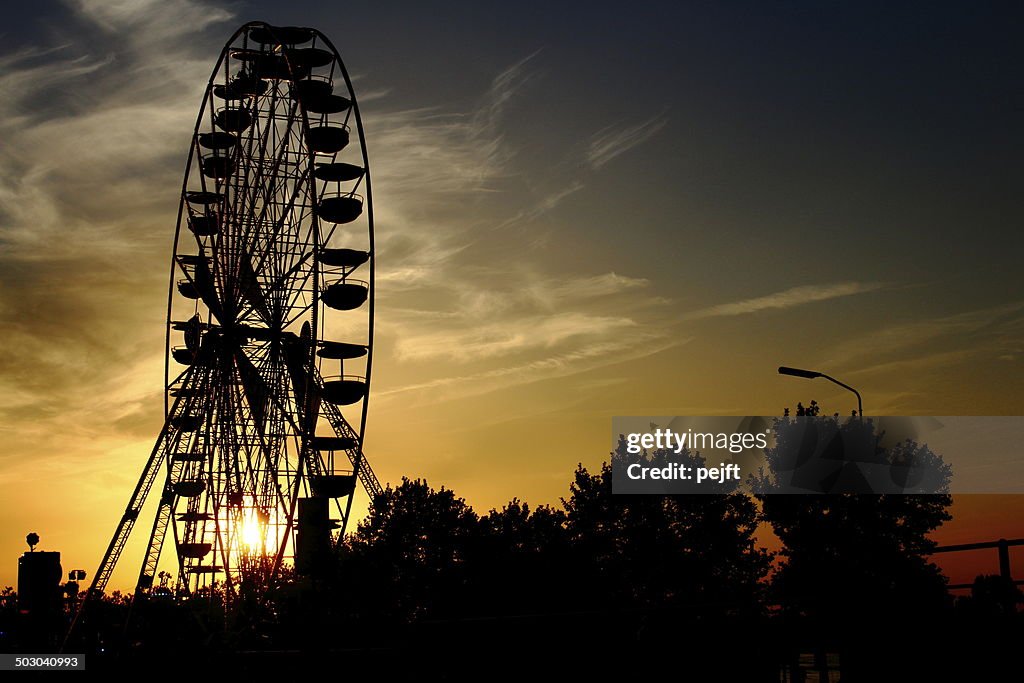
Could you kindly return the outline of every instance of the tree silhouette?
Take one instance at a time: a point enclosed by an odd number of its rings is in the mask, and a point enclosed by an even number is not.
[[[784,560],[774,576],[773,588],[787,615],[799,618],[819,645],[845,649],[844,680],[857,680],[865,669],[896,650],[904,656],[916,647],[912,630],[905,631],[902,641],[892,639],[900,628],[936,617],[947,604],[944,576],[927,557],[936,545],[928,535],[949,519],[950,496],[944,493],[935,495],[850,493],[780,495],[780,476],[805,455],[801,452],[811,434],[828,448],[843,436],[843,456],[833,464],[837,471],[849,466],[851,458],[892,465],[894,472],[904,472],[900,465],[912,460],[940,479],[939,488],[948,491],[949,469],[936,454],[914,442],[904,442],[881,452],[876,447],[879,438],[871,421],[854,418],[819,418],[819,406],[813,400],[808,408],[798,405],[797,419],[783,418],[775,422],[775,447],[765,452],[771,471],[762,473],[754,488],[759,492],[762,516],[782,542],[781,556]]]
[[[514,499],[500,510],[492,510],[480,520],[480,537],[473,574],[475,611],[479,614],[502,615],[523,615],[555,612],[580,608],[573,600],[576,572],[568,545],[565,512],[545,505],[532,509],[525,503]]]
[[[685,607],[687,615],[697,618],[734,612],[755,613],[760,609],[761,581],[768,572],[770,555],[755,545],[754,536],[758,521],[756,504],[749,496],[727,493],[692,495],[628,495],[612,493],[612,466],[605,462],[599,472],[592,474],[581,465],[577,468],[568,499],[564,499],[570,542],[587,568],[585,590],[599,590],[616,603],[631,606]],[[684,450],[673,459],[703,466],[703,458]],[[626,443],[621,437],[612,461],[626,457]],[[655,463],[666,459],[669,453],[656,451],[648,458]]]
[[[467,565],[478,544],[479,531],[477,514],[448,488],[432,489],[425,480],[404,478],[396,488],[389,487],[373,501],[369,514],[343,548],[344,574],[342,580],[354,582],[365,596],[372,596],[372,604],[363,605],[362,614],[405,622],[462,613],[467,596],[468,572]]]
[[[998,575],[979,575],[974,580],[969,597],[960,601],[960,609],[969,613],[970,617],[974,619],[1003,619],[1016,614],[1016,607],[1024,598],[1020,590],[1009,578]]]
[[[770,567],[770,553],[756,546],[754,536],[758,523],[757,508],[751,496],[732,493],[654,495],[613,493],[613,468],[606,462],[595,474],[579,465],[568,498],[564,499],[571,551],[578,578],[574,586],[580,604],[605,611],[601,633],[590,636],[614,642],[623,664],[619,673],[624,676],[663,674],[666,661],[646,654],[657,651],[676,651],[683,642],[687,652],[701,654],[687,657],[680,670],[698,678],[722,675],[723,665],[730,678],[764,681],[772,676],[773,658],[763,651],[770,639],[746,637],[763,630],[765,577]],[[701,456],[687,452],[672,456],[693,465],[704,464]],[[615,461],[625,454],[626,442],[621,439],[611,459]],[[646,453],[654,464],[668,457],[668,453]]]

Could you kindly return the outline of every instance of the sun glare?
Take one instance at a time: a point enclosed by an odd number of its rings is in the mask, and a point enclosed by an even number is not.
[[[261,534],[258,521],[255,519],[255,515],[245,519],[241,524],[240,535],[243,547],[250,551],[258,547],[261,543]]]
[[[240,550],[246,553],[260,553],[266,551],[266,523],[260,519],[260,516],[254,508],[248,506],[244,511],[237,532]]]

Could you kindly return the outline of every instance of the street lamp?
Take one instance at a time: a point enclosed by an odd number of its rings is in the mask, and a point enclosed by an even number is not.
[[[819,378],[824,378],[852,392],[856,395],[858,402],[858,415],[863,420],[863,413],[861,395],[856,389],[826,374],[820,372],[782,366],[777,369],[779,374],[810,379]]]

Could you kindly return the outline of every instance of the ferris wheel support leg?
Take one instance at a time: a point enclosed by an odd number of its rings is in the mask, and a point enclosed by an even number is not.
[[[81,601],[64,641],[66,645],[74,632],[90,600],[102,595],[151,489],[163,465],[167,452],[167,445],[170,441],[167,424],[164,429],[153,450],[105,553],[89,589]]]
[[[134,599],[138,599],[140,592],[145,591],[152,587],[160,557],[164,540],[170,519],[173,513],[175,497],[168,483],[165,487],[162,494],[147,548],[145,559],[141,568],[136,587]]]
[[[338,538],[338,544],[340,545],[345,537],[351,515],[352,506],[354,498],[354,488],[353,491],[347,498],[347,500],[343,514],[340,531]],[[356,471],[358,474],[358,465],[356,465]]]
[[[123,633],[126,641],[132,621],[132,614],[137,603],[145,599],[146,592],[152,585],[161,552],[163,541],[174,506],[174,496],[168,482],[163,491],[151,533],[146,555],[128,610]]]
[[[383,488],[361,449],[348,450],[348,456],[359,479],[370,498],[371,502],[379,495],[383,493]],[[329,403],[325,405],[328,419],[337,434],[347,436],[356,436],[355,432],[345,419],[338,407]]]

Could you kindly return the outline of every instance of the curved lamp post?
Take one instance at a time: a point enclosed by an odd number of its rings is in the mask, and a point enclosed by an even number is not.
[[[779,374],[809,379],[820,378],[824,378],[852,392],[856,395],[858,403],[858,416],[863,420],[863,413],[861,395],[856,389],[826,374],[820,372],[789,367],[781,366],[777,369]]]

